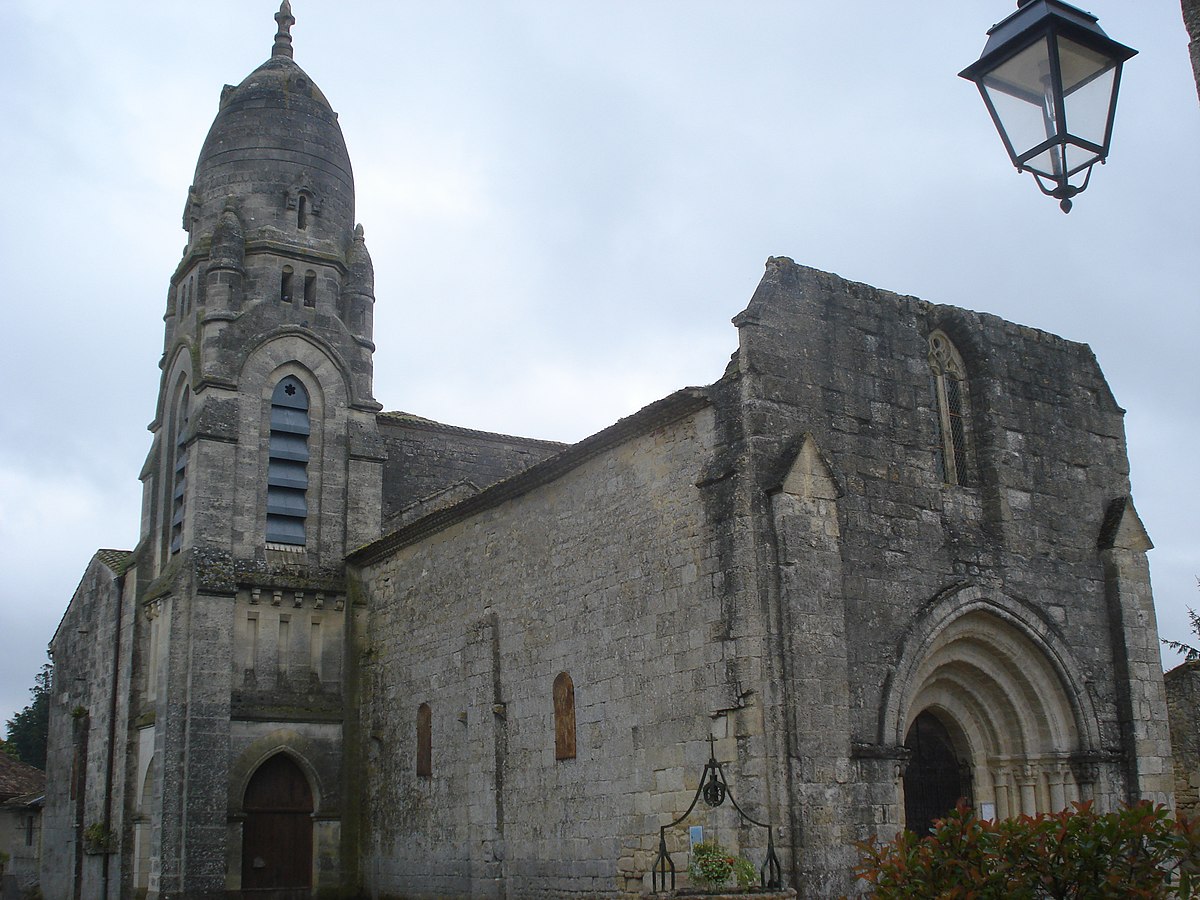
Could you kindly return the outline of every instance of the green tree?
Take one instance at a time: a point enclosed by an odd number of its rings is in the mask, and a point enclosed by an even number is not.
[[[1190,898],[1200,896],[1200,822],[1172,819],[1165,807],[1142,803],[1101,816],[1087,803],[1059,813],[991,822],[979,819],[965,804],[937,823],[926,837],[905,831],[893,841],[880,845],[862,843],[863,860],[855,873],[870,885],[869,895],[880,900],[1068,900],[1094,900]]]
[[[48,727],[50,690],[53,670],[50,663],[45,663],[35,679],[35,684],[30,690],[32,701],[7,721],[6,750],[12,748],[20,760],[39,769],[45,769]]]
[[[1162,643],[1174,651],[1184,654],[1186,663],[1200,659],[1200,649],[1193,645],[1183,642],[1165,639],[1161,639]],[[1189,606],[1188,610],[1191,632],[1200,639],[1200,616]],[[1200,588],[1200,577],[1196,583]]]

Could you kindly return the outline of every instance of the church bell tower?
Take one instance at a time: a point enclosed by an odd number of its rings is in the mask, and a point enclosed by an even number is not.
[[[317,889],[341,883],[343,719],[351,693],[345,663],[359,608],[347,597],[343,561],[348,551],[379,536],[383,453],[372,392],[373,269],[361,226],[356,225],[353,171],[336,115],[319,88],[293,58],[291,4],[279,8],[271,57],[236,86],[226,86],[200,155],[182,215],[188,243],[170,282],[153,445],[141,476],[144,488],[141,540],[137,554],[138,616],[132,745],[137,748],[128,811],[136,822],[132,888],[156,896],[224,896],[224,891]]]
[[[354,176],[337,117],[319,88],[293,60],[290,5],[285,1],[276,17],[278,28],[271,57],[240,84],[223,88],[219,110],[202,148],[182,217],[189,241],[171,282],[165,315],[165,339],[154,448],[148,464],[144,537],[154,543],[160,568],[191,547],[267,563],[276,550],[289,565],[319,570],[338,566],[346,550],[378,535],[378,502],[360,493],[360,480],[348,478],[347,461],[373,457],[374,420],[379,407],[372,396],[373,273],[361,226],[354,225]]]

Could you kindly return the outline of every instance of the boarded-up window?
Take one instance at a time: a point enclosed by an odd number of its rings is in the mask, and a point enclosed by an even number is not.
[[[574,759],[576,755],[576,729],[575,704],[573,683],[569,675],[563,672],[556,677],[553,687],[553,694],[556,760]]]
[[[431,748],[431,707],[423,702],[419,707],[417,713],[417,740],[416,775],[428,777],[432,775]]]

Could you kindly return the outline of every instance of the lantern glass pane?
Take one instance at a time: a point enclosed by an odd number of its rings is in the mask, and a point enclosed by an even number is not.
[[[1018,99],[1007,93],[988,90],[988,97],[994,108],[1012,150],[1014,164],[1026,153],[1047,140],[1047,118],[1042,103],[1032,104]]]
[[[1113,88],[1118,68],[1109,59],[1101,57],[1093,51],[1066,40],[1060,40],[1060,56],[1064,70],[1064,82],[1069,66],[1076,74],[1084,69],[1084,63],[1090,61],[1088,78],[1073,78],[1071,88],[1065,92],[1064,100],[1066,129],[1073,136],[1103,147],[1107,144],[1110,106],[1113,96]],[[1097,63],[1103,63],[1103,68],[1096,68]]]
[[[1097,78],[1115,66],[1115,61],[1108,55],[1064,37],[1058,37],[1058,44],[1060,69],[1062,76],[1064,94],[1069,95]]]
[[[982,76],[981,83],[994,110],[1013,153],[1013,160],[1016,164],[1024,155],[1057,133],[1052,97],[1048,38],[1042,38]]]
[[[1066,172],[1069,176],[1077,173],[1082,169],[1094,163],[1100,158],[1099,154],[1085,147],[1069,142],[1065,147]]]
[[[1040,106],[1046,93],[1050,71],[1049,37],[1043,37],[983,75],[983,83],[993,92],[1008,94],[1025,102]]]
[[[1064,147],[1060,144],[1056,144],[1024,163],[1025,168],[1056,181],[1060,180],[1069,169],[1064,157]]]
[[[1036,156],[1024,162],[1025,168],[1059,183],[1065,179],[1071,179],[1071,183],[1075,183],[1073,176],[1078,175],[1099,159],[1099,155],[1087,148],[1071,143],[1065,143],[1054,145]]]

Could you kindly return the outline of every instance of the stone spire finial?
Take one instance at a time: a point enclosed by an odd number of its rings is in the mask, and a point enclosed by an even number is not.
[[[293,58],[292,40],[290,29],[296,20],[292,14],[290,0],[283,0],[278,13],[274,17],[278,24],[278,28],[272,52],[273,57],[285,56],[283,57]]]
[[[373,263],[369,252],[366,247],[363,225],[359,224],[354,228],[353,241],[347,253],[347,267],[348,271],[345,289],[347,293],[360,294],[374,298],[374,278]]]

